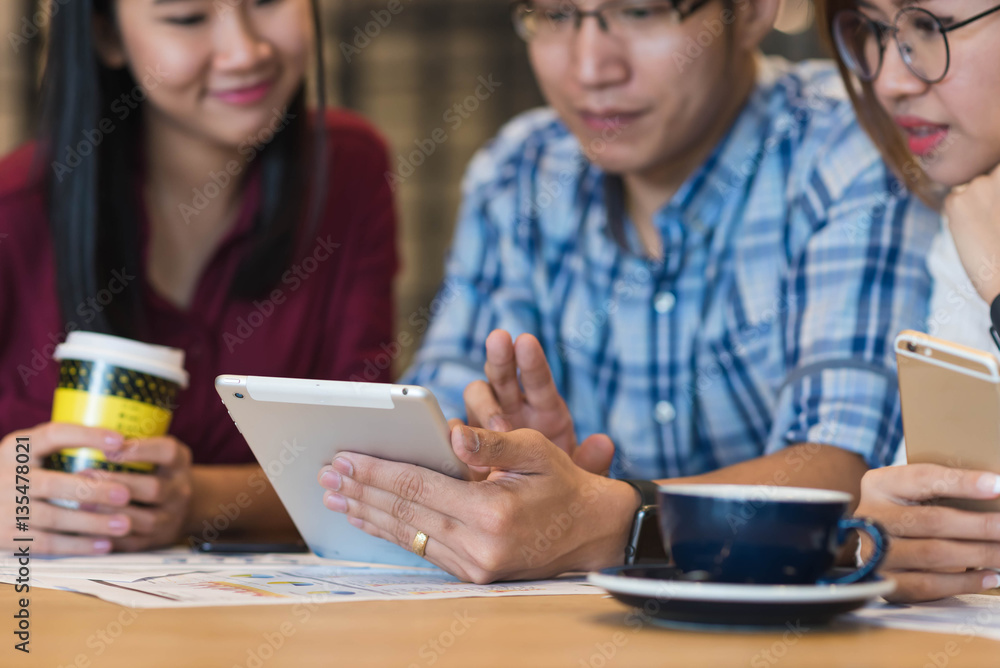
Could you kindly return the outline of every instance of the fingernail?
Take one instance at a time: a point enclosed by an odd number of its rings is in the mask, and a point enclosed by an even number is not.
[[[502,432],[510,431],[512,426],[503,418],[499,416],[494,416],[489,420],[488,425],[489,429],[493,431]]]
[[[113,462],[120,462],[125,461],[130,454],[134,449],[135,442],[130,440],[124,440],[119,447],[118,447],[113,451],[107,453],[107,458]]]
[[[468,427],[461,427],[464,445],[469,452],[478,453],[480,449],[480,442],[478,432]]]
[[[93,547],[95,551],[100,552],[110,552],[111,548],[111,542],[108,540],[98,540],[93,543]]]
[[[129,526],[129,521],[127,517],[121,516],[115,516],[108,520],[108,528],[113,532],[122,533],[128,530]]]
[[[332,465],[333,469],[347,476],[352,476],[354,472],[353,466],[349,460],[338,457],[333,460]]]
[[[1000,476],[993,474],[983,474],[978,481],[978,487],[984,492],[992,494],[1000,494]]]
[[[363,522],[360,518],[349,517],[348,522],[353,526],[360,529],[363,528]]]
[[[990,573],[984,577],[982,585],[984,590],[1000,588],[1000,574],[994,573]]]
[[[347,509],[347,502],[345,498],[338,494],[327,494],[324,499],[324,502],[327,508],[335,512],[345,513]]]
[[[320,483],[323,487],[332,491],[337,491],[341,488],[342,482],[342,478],[340,474],[333,471],[328,471],[322,475],[320,479]]]
[[[114,447],[121,447],[124,443],[125,440],[123,435],[119,433],[115,432],[108,432],[105,437],[105,441],[106,445]]]
[[[129,502],[129,493],[127,489],[123,487],[115,487],[109,491],[108,495],[111,502],[119,505],[123,505]]]

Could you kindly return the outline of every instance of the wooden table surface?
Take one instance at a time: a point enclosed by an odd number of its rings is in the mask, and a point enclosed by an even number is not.
[[[0,666],[151,668],[260,668],[277,666],[486,667],[490,666],[596,668],[638,666],[789,668],[817,666],[916,668],[1000,667],[1000,642],[937,634],[908,632],[844,624],[834,629],[804,629],[801,638],[791,633],[732,633],[684,632],[640,625],[630,610],[605,596],[522,597],[320,604],[147,610],[133,610],[77,594],[37,589],[31,591],[31,655],[13,650],[12,617],[17,600],[12,586],[0,585]]]

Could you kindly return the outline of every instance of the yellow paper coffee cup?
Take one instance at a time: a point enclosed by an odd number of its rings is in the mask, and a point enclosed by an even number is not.
[[[59,382],[54,399],[52,421],[104,428],[120,432],[127,438],[146,438],[166,434],[169,428],[178,391],[188,385],[188,375],[184,368],[184,354],[182,350],[148,344],[115,336],[86,332],[71,332],[65,342],[57,347],[53,357],[60,362]],[[120,472],[153,473],[156,465],[148,463],[120,463],[109,461],[101,450],[72,447],[51,456],[47,464],[49,468],[70,472],[92,469]]]

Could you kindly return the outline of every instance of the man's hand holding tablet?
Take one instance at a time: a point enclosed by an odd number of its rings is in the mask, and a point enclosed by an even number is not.
[[[591,570],[621,562],[638,501],[631,485],[583,470],[561,448],[535,430],[522,429],[505,433],[458,425],[451,430],[451,444],[457,457],[471,467],[488,467],[491,471],[484,481],[461,481],[418,466],[388,461],[354,453],[342,453],[320,472],[319,481],[327,490],[323,498],[327,508],[347,515],[351,524],[368,533],[412,550],[419,531],[427,536],[425,558],[457,576],[479,584],[498,580],[542,578],[573,570]]]
[[[346,514],[351,525],[413,551],[424,549],[426,559],[458,576],[474,582],[546,577],[570,570],[590,570],[622,562],[638,500],[632,485],[604,477],[611,464],[615,447],[608,436],[596,433],[578,445],[571,415],[555,385],[542,346],[533,335],[521,335],[515,343],[507,331],[496,330],[487,338],[487,381],[471,382],[464,394],[470,427],[452,419],[451,441],[455,453],[481,479],[474,482],[458,481],[420,467],[390,462],[354,453],[343,453],[320,472],[320,482],[327,490],[323,501],[329,509]],[[425,548],[414,539],[421,534],[428,537]]]

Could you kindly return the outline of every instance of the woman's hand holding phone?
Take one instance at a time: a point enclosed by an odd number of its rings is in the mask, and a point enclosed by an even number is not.
[[[26,466],[27,494],[5,496],[0,503],[0,511],[5,517],[28,516],[28,530],[24,535],[33,537],[33,551],[42,554],[99,554],[117,550],[144,550],[171,544],[179,537],[191,494],[191,458],[189,449],[171,436],[127,442],[122,435],[110,430],[60,423],[46,423],[33,428],[12,433],[0,440],[0,474],[4,479],[14,481],[19,466]],[[68,448],[92,448],[103,451],[109,460],[154,462],[159,465],[156,474],[110,473],[93,469],[74,474],[43,468],[46,457]],[[53,505],[53,500],[71,501],[80,505],[78,510]],[[0,543],[6,549],[13,549],[12,535],[0,536]]]
[[[891,537],[883,571],[897,582],[897,589],[888,599],[900,602],[932,600],[954,595],[976,593],[1000,586],[1000,574],[989,569],[1000,569],[1000,513],[969,511],[927,504],[941,498],[986,499],[1000,498],[1000,476],[987,472],[962,470],[931,464],[911,464],[870,470],[863,478],[857,516],[874,519],[886,529]],[[870,542],[862,538],[862,557],[867,558],[872,548]]]

